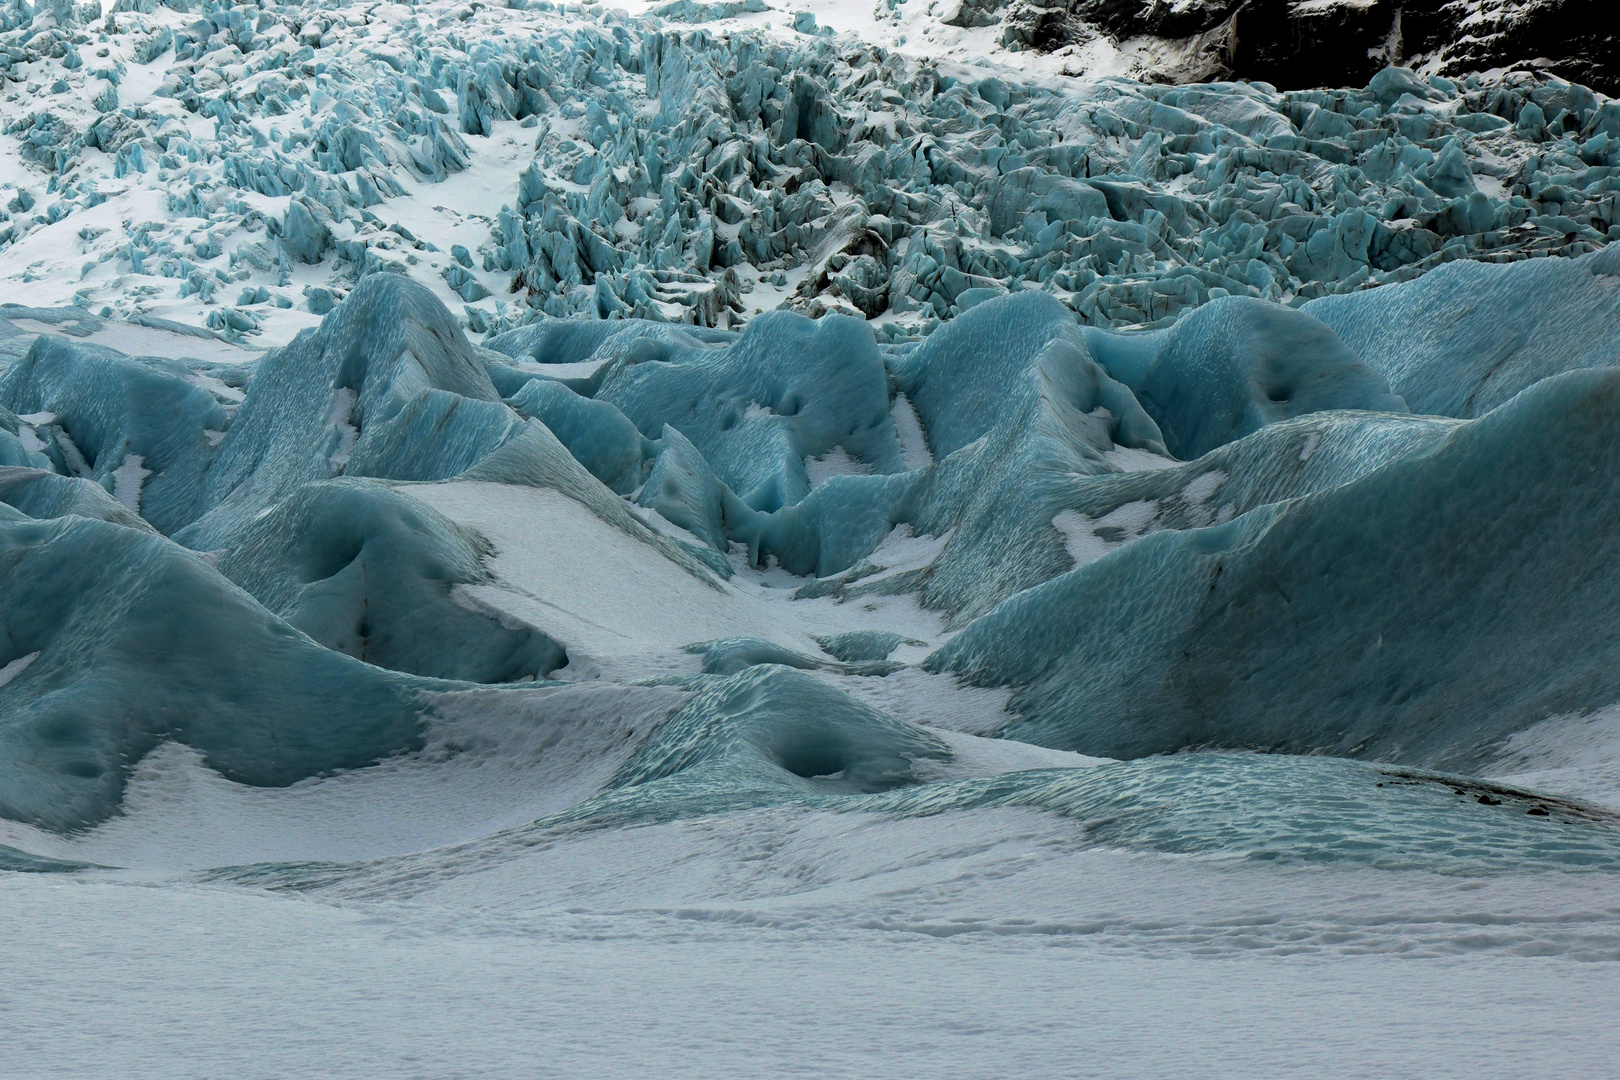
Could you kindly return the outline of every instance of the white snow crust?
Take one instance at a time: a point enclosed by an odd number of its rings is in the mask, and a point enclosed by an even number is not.
[[[353,884],[342,896],[289,893],[143,875],[6,876],[7,1006],[0,1074],[104,1078],[109,1060],[123,1077],[562,1077],[1179,1076],[1463,1077],[1526,1074],[1605,1078],[1620,1052],[1620,1001],[1612,992],[1620,924],[1601,898],[1614,884],[1578,876],[1484,881],[1415,874],[1396,892],[1366,871],[1292,870],[1075,849],[1070,830],[1032,812],[1004,811],[906,821],[774,811],[564,837],[471,873],[454,873],[454,855],[407,878]]]

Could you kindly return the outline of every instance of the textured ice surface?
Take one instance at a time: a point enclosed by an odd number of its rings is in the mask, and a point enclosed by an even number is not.
[[[64,304],[153,327],[175,319],[201,333],[199,350],[235,340],[279,345],[326,313],[366,275],[396,271],[428,284],[475,334],[511,329],[542,312],[732,326],[784,302],[807,312],[854,311],[885,325],[886,340],[915,336],[988,297],[1023,285],[1054,293],[1094,326],[1158,323],[1222,295],[1305,299],[1416,276],[1440,263],[1580,252],[1606,244],[1616,223],[1611,174],[1620,148],[1620,110],[1581,87],[1521,72],[1452,80],[1388,68],[1361,89],[1275,91],[1265,84],[1149,85],[1116,78],[1052,79],[1024,52],[1011,68],[943,61],[935,43],[892,41],[893,48],[782,27],[790,15],[709,4],[643,21],[610,11],[429,3],[336,8],[279,4],[142,3],[21,5],[0,24],[11,89],[0,105],[0,143],[12,162],[0,176],[0,271],[40,306]],[[870,30],[914,16],[890,4]]]
[[[4,622],[7,666],[33,654],[0,688],[1,814],[19,820],[67,829],[98,821],[115,810],[128,768],[166,738],[196,747],[219,773],[245,783],[278,785],[334,769],[362,765],[417,743],[422,705],[416,698],[417,683],[324,649],[265,610],[194,554],[149,531],[72,515],[48,520],[0,524],[7,586],[0,608]]]
[[[930,661],[983,682],[1011,682],[1026,688],[1013,704],[1026,718],[1011,729],[1023,737],[1088,752],[1127,756],[1212,744],[1345,752],[1431,764],[1475,765],[1484,749],[1533,718],[1594,708],[1620,691],[1609,679],[1617,618],[1608,517],[1620,503],[1609,461],[1619,429],[1620,382],[1614,369],[1571,373],[1541,382],[1482,419],[1451,429],[1420,452],[1390,462],[1346,484],[1250,511],[1226,524],[1156,534],[1002,603]],[[1543,538],[1579,536],[1568,548]]]
[[[1506,274],[1470,264],[1447,267],[1406,286],[1375,292],[1348,305],[1332,297],[1306,305],[1305,310],[1327,324],[1374,368],[1380,371],[1416,412],[1467,418],[1485,414],[1536,381],[1566,370],[1614,365],[1620,357],[1620,347],[1611,330],[1620,301],[1620,260],[1606,252],[1577,259],[1536,261]]]
[[[1160,1073],[1383,1075],[1545,1070],[1556,1019],[1564,1073],[1599,1076],[1615,1055],[1605,972],[1620,959],[1616,682],[1620,269],[1611,251],[1620,111],[1579,86],[1517,73],[1448,80],[1392,69],[1349,91],[1059,80],[823,32],[836,11],[679,3],[650,18],[547,6],[118,3],[0,10],[0,273],[13,303],[0,307],[0,905],[17,939],[0,1073],[106,1073],[69,1009],[104,1017],[123,1075],[518,1075],[531,1070],[540,1000],[563,1073],[599,1076],[609,1024],[623,1071],[686,1074],[1120,1075],[1124,1059]],[[1120,1007],[1121,986],[1140,998],[1130,1036],[1076,1041],[1077,1021]],[[195,1026],[201,985],[230,1030]],[[367,1024],[419,1021],[382,1051]]]
[[[540,322],[484,350],[470,344],[429,290],[403,275],[367,276],[320,325],[221,382],[206,362],[142,359],[45,333],[0,381],[0,400],[28,466],[9,467],[3,488],[19,586],[7,594],[10,673],[1,689],[16,766],[0,778],[10,816],[62,828],[112,815],[129,768],[165,738],[193,747],[227,777],[284,784],[417,746],[427,711],[412,675],[475,683],[655,677],[697,694],[675,730],[691,747],[637,751],[660,761],[715,761],[697,800],[795,790],[713,776],[855,777],[917,781],[893,760],[952,757],[937,737],[886,715],[858,687],[912,665],[1010,691],[1009,716],[965,727],[1121,759],[1194,747],[1329,752],[1422,767],[1478,769],[1505,739],[1550,716],[1593,711],[1614,702],[1613,476],[1617,381],[1592,348],[1605,308],[1588,309],[1578,342],[1514,369],[1521,393],[1474,420],[1411,416],[1377,370],[1312,314],[1246,297],[1217,300],[1162,330],[1089,331],[1057,300],[1030,291],[983,300],[915,348],[882,348],[858,319],[777,313],[735,333],[680,331],[647,322]],[[1518,349],[1525,325],[1558,325],[1568,294],[1521,287],[1554,266],[1591,279],[1608,253],[1580,261],[1478,268],[1516,298],[1511,317],[1470,323],[1465,344],[1392,358],[1369,336],[1368,354],[1401,379],[1468,380],[1480,349]],[[1454,285],[1439,275],[1319,306],[1350,333],[1392,324],[1391,303]],[[893,406],[904,393],[928,462],[908,470]],[[807,463],[835,450],[863,466],[808,487]],[[645,765],[634,798],[687,767]],[[591,374],[556,380],[545,369],[582,364]]]

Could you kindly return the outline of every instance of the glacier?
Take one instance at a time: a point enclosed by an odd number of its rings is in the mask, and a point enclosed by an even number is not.
[[[682,3],[637,5],[16,0],[0,10],[0,908],[16,931],[0,1074],[103,1075],[107,1045],[129,1076],[532,1075],[541,1054],[563,1075],[861,1075],[1119,1075],[1142,1061],[1164,1075],[1467,1075],[1536,1068],[1601,1077],[1619,1052],[1609,983],[1620,956],[1620,473],[1620,103],[1536,66],[1480,71],[1461,44],[1403,68],[1374,55],[1362,86],[1135,80],[1106,56],[1004,37],[1032,5]],[[1141,5],[1169,41],[1207,6]],[[1133,5],[1065,14],[1135,25]]]
[[[1602,247],[1616,226],[1611,174],[1620,145],[1620,107],[1579,85],[1524,71],[1450,78],[1387,67],[1360,90],[1275,89],[1261,82],[1160,86],[1107,77],[1072,86],[943,67],[925,41],[888,51],[848,37],[767,33],[769,11],[697,25],[584,9],[386,5],[372,9],[175,4],[19,5],[0,30],[11,64],[1,138],[23,170],[0,178],[0,251],[36,305],[185,324],[225,339],[279,345],[326,313],[364,276],[383,269],[418,276],[478,335],[511,330],[541,313],[728,325],[788,301],[810,315],[829,309],[873,318],[887,341],[912,339],[979,300],[1022,284],[1056,294],[1094,326],[1163,322],[1222,294],[1290,301],[1408,279],[1450,260],[1501,261]]]
[[[1013,693],[982,733],[1128,761],[1185,748],[1329,753],[1416,768],[1476,772],[1505,738],[1551,716],[1598,711],[1620,695],[1613,678],[1613,421],[1620,386],[1586,340],[1487,375],[1518,394],[1478,417],[1414,414],[1391,388],[1405,378],[1476,380],[1482,329],[1363,360],[1313,309],[1350,329],[1399,326],[1391,305],[1422,311],[1458,285],[1441,274],[1297,308],[1229,296],[1161,329],[1084,328],[1061,301],[1033,290],[984,300],[915,346],[883,346],[859,319],[780,312],[720,334],[633,320],[579,322],[549,317],[475,347],[428,288],[401,274],[366,276],[319,326],[240,370],[235,391],[205,362],[142,358],[44,333],[0,381],[21,464],[7,469],[7,664],[33,656],[0,687],[11,754],[0,784],[9,818],[61,830],[113,817],[128,768],[165,739],[197,749],[210,767],[243,784],[288,784],[418,749],[441,696],[474,684],[534,683],[533,695],[578,677],[664,682],[695,695],[609,788],[640,787],[753,746],[748,774],[831,791],[922,783],[915,764],[954,757],[938,737],[813,674],[881,681],[911,666],[894,656],[906,640],[920,669]],[[922,639],[851,614],[837,635],[783,622],[730,579],[768,565],[798,579],[791,596],[857,611],[879,596],[940,620]],[[534,528],[562,502],[621,592],[621,618],[587,582],[564,619],[528,579],[554,572]],[[1488,267],[1520,305],[1489,325],[1499,354],[1562,313],[1570,293],[1515,285],[1547,262]],[[634,593],[674,579],[713,605],[713,638],[689,612],[640,641]],[[903,398],[931,460],[908,469],[895,414]],[[852,467],[809,488],[807,464],[837,448]],[[1565,274],[1611,278],[1607,250],[1559,266]],[[511,569],[500,548],[528,534],[539,542]],[[506,533],[479,524],[490,503],[516,519]],[[608,635],[575,635],[572,618],[606,619]],[[703,790],[734,800],[760,780]],[[922,546],[907,565],[885,548]],[[133,493],[119,471],[141,462]]]

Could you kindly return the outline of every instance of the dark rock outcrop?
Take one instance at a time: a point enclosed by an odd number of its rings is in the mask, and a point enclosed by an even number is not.
[[[1033,8],[1018,0],[1004,13],[1008,39],[1042,52],[1085,42],[1100,32],[1123,44],[1149,38],[1176,43],[1180,49],[1150,51],[1138,76],[1152,80],[1235,78],[1267,81],[1283,89],[1362,84],[1383,67],[1392,63],[1451,78],[1496,68],[1530,68],[1611,94],[1620,93],[1620,23],[1609,0],[1177,0],[1075,0]]]

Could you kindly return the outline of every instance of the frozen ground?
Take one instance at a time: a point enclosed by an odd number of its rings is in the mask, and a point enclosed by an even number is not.
[[[847,820],[696,822],[556,848],[493,878],[475,877],[406,901],[332,902],[212,884],[11,875],[4,885],[8,946],[0,1070],[16,1075],[156,1077],[874,1076],[883,1075],[1470,1077],[1524,1072],[1607,1077],[1618,1052],[1613,958],[1619,912],[1593,905],[1615,879],[1470,882],[1249,868],[1074,850],[1040,818],[1005,815],[911,829]],[[1602,942],[1584,962],[1550,942],[1584,937]]]

